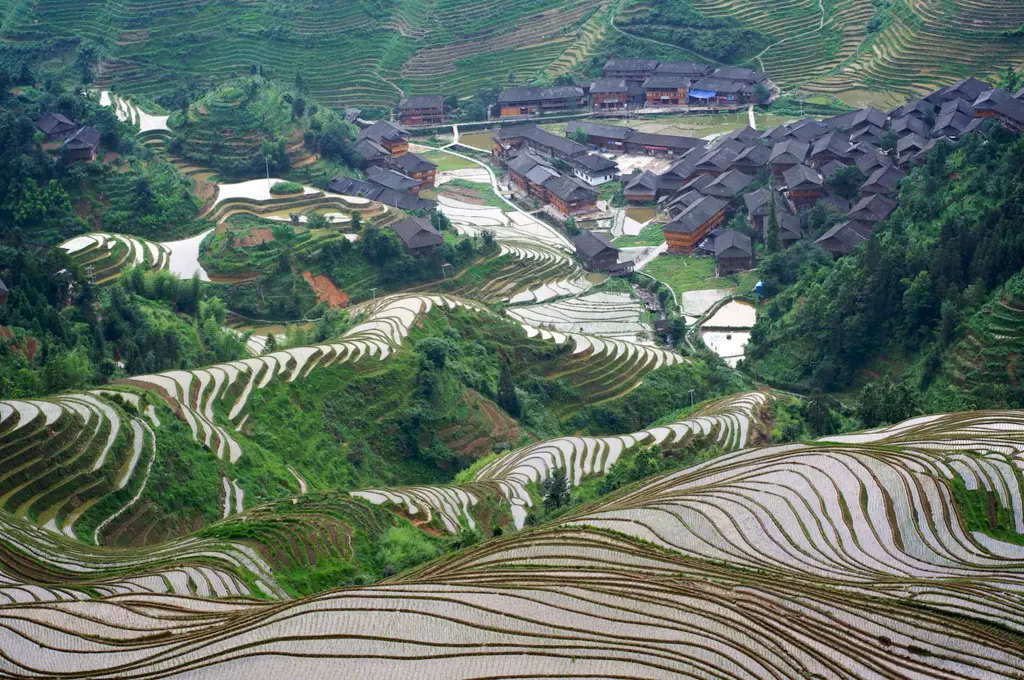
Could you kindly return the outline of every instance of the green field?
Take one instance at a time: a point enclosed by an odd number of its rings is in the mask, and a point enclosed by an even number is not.
[[[619,248],[645,246],[653,246],[660,245],[665,242],[664,233],[662,229],[663,225],[659,223],[652,223],[640,231],[640,233],[634,236],[624,236],[614,239],[614,245]]]
[[[643,271],[673,288],[677,294],[688,291],[737,287],[739,293],[751,290],[757,279],[757,271],[726,277],[715,277],[715,260],[710,257],[700,257],[664,254],[645,266]],[[621,243],[617,240],[616,245]]]

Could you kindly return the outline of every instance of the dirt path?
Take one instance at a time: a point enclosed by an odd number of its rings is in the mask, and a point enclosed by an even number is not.
[[[349,297],[345,292],[338,289],[328,276],[322,274],[313,276],[308,269],[302,274],[305,279],[313,289],[318,301],[327,302],[329,309],[341,309],[347,307],[349,303]]]

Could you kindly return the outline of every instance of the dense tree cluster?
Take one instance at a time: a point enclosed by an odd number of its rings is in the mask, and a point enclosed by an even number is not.
[[[890,356],[919,355],[922,363],[922,386],[926,385],[940,362],[936,358],[956,336],[957,318],[981,305],[987,294],[1024,266],[1024,232],[1019,227],[1024,214],[1024,142],[997,127],[987,135],[967,135],[957,148],[940,142],[901,185],[898,210],[856,252],[832,266],[806,248],[765,260],[766,286],[774,290],[794,282],[771,301],[753,331],[748,354],[758,371],[776,384],[841,389],[850,384],[857,372],[882,351]]]

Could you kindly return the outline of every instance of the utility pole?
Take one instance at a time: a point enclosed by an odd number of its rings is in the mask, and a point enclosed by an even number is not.
[[[694,394],[695,390],[690,388],[689,392],[690,400],[690,418],[692,419],[693,415],[694,405]]]
[[[375,301],[375,293],[377,289],[378,288],[372,288],[371,291],[373,297],[373,301]]]
[[[266,176],[267,180],[268,190],[268,192],[271,188],[269,173],[269,156],[267,156],[266,158],[265,156]]]

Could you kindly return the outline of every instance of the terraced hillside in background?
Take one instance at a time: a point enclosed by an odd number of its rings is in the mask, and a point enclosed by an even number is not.
[[[378,3],[367,0],[322,3],[308,0],[284,4],[243,3],[215,0],[182,3],[171,0],[132,0],[114,4],[96,1],[45,0],[8,9],[0,37],[10,41],[40,41],[58,35],[78,35],[102,44],[104,53],[97,80],[102,86],[118,82],[125,90],[155,97],[165,93],[185,77],[204,81],[228,79],[232,73],[247,73],[252,65],[261,64],[268,73],[289,84],[300,72],[308,93],[326,105],[395,105],[403,90],[410,93],[443,90],[471,94],[479,87],[507,81],[510,72],[523,81],[556,61],[573,64],[583,57],[576,42],[579,34],[592,42],[604,31],[597,16],[609,4],[608,0],[538,0],[528,3],[509,3],[496,0],[400,0]]]
[[[592,56],[607,56],[610,42],[622,36],[611,23],[615,16],[641,17],[647,9],[644,0],[536,0],[526,4],[493,0],[401,0],[316,3],[311,0],[273,5],[212,0],[179,3],[172,0],[127,0],[123,2],[42,0],[0,6],[3,17],[0,39],[24,44],[69,35],[87,38],[103,47],[96,83],[156,98],[191,80],[209,86],[261,64],[267,74],[290,85],[299,73],[305,93],[330,106],[371,105],[394,106],[404,94],[440,92],[470,95],[481,87],[527,82],[545,70],[551,76],[585,71]],[[766,69],[784,88],[803,86],[810,91],[841,94],[850,101],[874,98],[887,89],[899,101],[909,92],[921,93],[970,75],[984,76],[1024,62],[1024,37],[1008,35],[1024,24],[1024,6],[1013,0],[894,0],[874,6],[869,0],[843,0],[821,3],[811,0],[692,0],[692,6],[709,17],[730,16],[776,42],[750,63]],[[695,56],[680,49],[678,59]]]
[[[335,590],[291,602],[265,603],[250,599],[210,599],[134,591],[76,602],[0,605],[0,675],[12,678],[241,678],[320,677],[343,667],[346,678],[575,678],[886,679],[1014,678],[1024,675],[1024,526],[1020,467],[1024,453],[1024,413],[979,412],[921,417],[887,428],[814,442],[740,450],[683,470],[644,480],[545,525],[485,542],[372,586]]]
[[[1010,0],[898,0],[874,4],[868,0],[843,0],[821,3],[811,0],[693,0],[693,6],[709,16],[732,16],[778,41],[764,52],[754,64],[765,69],[775,81],[787,88],[800,87],[805,90],[839,95],[853,103],[860,101],[901,101],[910,94],[923,94],[968,76],[984,77],[1004,70],[1009,65],[1024,66],[1024,36],[1005,36],[1024,25],[1024,4]]]

